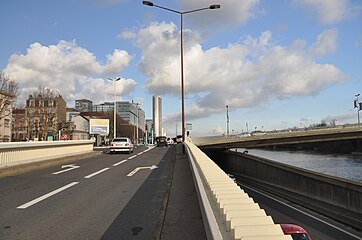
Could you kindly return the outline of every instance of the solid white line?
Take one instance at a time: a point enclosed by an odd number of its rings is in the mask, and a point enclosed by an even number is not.
[[[83,178],[87,178],[88,179],[105,171],[109,170],[109,168],[105,168],[101,170],[86,176]]]
[[[129,160],[134,158],[138,156],[137,155],[133,155],[135,156],[132,156],[128,158]]]
[[[336,229],[358,239],[359,237],[336,226],[323,220],[301,210],[285,203],[269,195],[266,195],[266,194],[259,191],[254,188],[238,183],[239,185],[244,186],[251,189],[256,192],[275,201],[280,203],[281,204],[293,209],[301,213],[314,219],[332,227]]]
[[[117,163],[113,164],[113,166],[117,166],[128,161],[129,160],[123,160]]]
[[[79,183],[80,182],[73,182],[71,183],[53,191],[49,193],[35,199],[16,208],[19,209],[25,209],[33,205],[50,197],[71,187]]]
[[[136,155],[138,156],[143,154],[143,152],[142,152],[141,152]]]

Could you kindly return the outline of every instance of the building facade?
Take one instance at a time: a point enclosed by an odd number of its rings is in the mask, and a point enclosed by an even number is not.
[[[12,141],[25,141],[27,140],[28,132],[28,122],[26,117],[26,113],[25,109],[13,109],[12,114],[12,120],[13,118],[12,125]]]
[[[156,137],[161,136],[163,135],[162,130],[162,98],[159,96],[153,96],[153,119],[154,133]]]
[[[40,96],[34,96],[30,95],[26,103],[26,119],[28,122],[28,134],[27,139],[32,140],[53,140],[58,139],[58,131],[64,127],[66,123],[66,103],[63,98],[59,95],[49,97],[38,95]]]
[[[12,106],[13,96],[12,96],[7,93],[3,91],[0,91],[0,142],[9,142],[11,141],[12,113]]]
[[[79,112],[91,112],[92,110],[92,101],[87,99],[78,99],[80,100],[75,100],[75,109]]]
[[[77,115],[79,116],[74,116],[71,118],[72,126],[71,139],[74,140],[86,140],[90,139],[89,128],[89,119],[81,115]]]
[[[116,102],[116,112],[117,116],[118,116],[130,124],[136,126],[138,125],[138,127],[142,133],[142,137],[145,130],[145,114],[144,110],[141,109],[139,104],[135,103],[131,103],[127,101],[118,101],[120,102]],[[114,108],[114,103],[112,102],[106,102],[101,104],[93,105],[92,107],[92,111],[95,112],[112,112],[113,114]]]

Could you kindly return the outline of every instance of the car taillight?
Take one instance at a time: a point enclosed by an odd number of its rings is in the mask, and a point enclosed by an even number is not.
[[[111,142],[110,146],[114,146],[113,142],[112,144]]]
[[[126,142],[125,146],[129,146],[128,142],[127,144]]]

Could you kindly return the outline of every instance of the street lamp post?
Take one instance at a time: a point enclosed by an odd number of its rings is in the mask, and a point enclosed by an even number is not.
[[[113,138],[116,138],[116,82],[122,79],[119,77],[115,78],[117,79],[109,78],[108,79],[113,82],[114,82],[114,123]]]
[[[226,105],[226,111],[227,117],[226,115],[227,119],[227,136],[229,136],[229,118],[228,105]]]
[[[136,103],[137,113],[137,118],[136,122],[137,120],[136,124],[137,128],[136,126],[136,143],[138,147],[139,139],[139,107],[138,109],[139,103]]]
[[[358,103],[358,98],[360,95],[361,94],[357,94],[355,95],[356,99],[355,102],[354,107],[357,108],[357,115],[358,121],[358,125],[360,125],[360,120],[359,113],[361,109],[361,106],[359,102]]]
[[[150,1],[143,1],[143,4],[147,6],[157,7],[162,9],[176,13],[180,15],[180,21],[181,41],[181,89],[182,109],[181,113],[182,123],[182,140],[185,141],[185,123],[184,104],[184,77],[183,56],[183,15],[185,14],[211,9],[216,9],[220,8],[220,4],[213,4],[208,7],[201,8],[187,11],[179,11],[157,5]]]

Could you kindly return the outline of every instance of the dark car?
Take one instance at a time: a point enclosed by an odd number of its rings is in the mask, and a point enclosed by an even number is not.
[[[157,146],[157,147],[164,146],[168,146],[167,139],[165,136],[161,136],[156,138]]]
[[[289,235],[291,236],[293,240],[311,240],[311,239],[306,230],[300,226],[295,224],[280,224],[281,227],[285,235]]]

